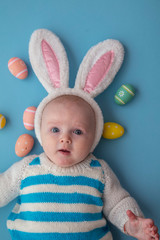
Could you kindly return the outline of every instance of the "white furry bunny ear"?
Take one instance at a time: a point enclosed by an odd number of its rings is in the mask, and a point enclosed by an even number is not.
[[[29,45],[29,55],[31,64],[34,71],[39,80],[47,91],[49,93],[53,91],[53,89],[58,88],[64,88],[68,87],[69,75],[69,70],[68,59],[64,48],[61,42],[57,36],[48,30],[44,29],[39,29],[35,31],[34,31],[31,37]]]
[[[92,47],[88,52],[84,58],[79,68],[78,74],[76,79],[75,88],[81,89],[89,93],[91,97],[95,97],[100,93],[106,89],[113,80],[116,74],[120,68],[123,61],[124,55],[124,50],[122,45],[119,41],[110,39],[108,39]]]

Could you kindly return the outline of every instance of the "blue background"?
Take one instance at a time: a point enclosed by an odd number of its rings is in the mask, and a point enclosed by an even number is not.
[[[0,130],[0,172],[4,171],[14,163],[20,160],[15,154],[14,149],[17,138],[22,134],[28,133],[35,137],[34,131],[28,131],[24,128],[22,120],[24,110],[29,106],[37,106],[39,103],[47,94],[43,87],[36,78],[31,68],[28,53],[28,45],[30,36],[35,29],[42,28],[46,28],[56,33],[61,39],[66,49],[70,64],[70,86],[74,87],[74,81],[80,62],[90,47],[107,38],[112,38],[120,40],[124,46],[125,50],[125,58],[122,67],[111,86],[96,99],[101,107],[104,114],[105,122],[110,121],[116,122],[125,127],[125,134],[121,139],[113,140],[102,139],[95,151],[95,155],[106,160],[115,172],[123,185],[138,202],[146,217],[154,218],[156,225],[160,226],[160,182],[159,178],[160,166],[159,146],[160,142],[160,106],[159,102],[160,88],[160,0],[63,0],[29,0],[25,1],[17,0],[2,0],[0,4],[0,27],[1,31],[0,42],[0,111],[7,119],[7,126],[2,130]],[[136,96],[133,101],[124,106],[118,106],[114,101],[114,95],[118,88],[125,83],[131,83],[136,89]],[[27,79],[23,80],[16,79],[8,70],[7,64],[9,59],[16,56],[23,59],[27,64],[29,71],[29,75]],[[0,227],[1,239],[9,240],[10,236],[6,227],[6,220],[15,202],[13,201],[8,205],[0,209]],[[130,239],[112,226],[111,226],[115,239]],[[43,151],[35,138],[35,145],[31,153],[36,153],[38,154]]]

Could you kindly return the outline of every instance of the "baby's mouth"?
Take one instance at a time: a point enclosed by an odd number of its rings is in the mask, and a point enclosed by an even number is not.
[[[61,149],[57,151],[61,153],[61,154],[68,155],[70,154],[70,151],[66,149]]]

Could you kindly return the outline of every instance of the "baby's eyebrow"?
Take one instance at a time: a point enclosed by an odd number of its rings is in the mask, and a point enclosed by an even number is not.
[[[82,122],[84,123],[80,122],[75,122],[73,125],[73,127],[83,129],[85,129],[89,127],[89,124]],[[56,121],[58,120],[52,120],[46,123],[49,125],[53,125],[55,126],[58,125],[62,125],[63,123],[64,122],[60,120]]]
[[[79,128],[88,128],[90,125],[86,123],[82,122],[79,122],[75,123],[76,127]]]
[[[58,120],[54,121],[55,120],[47,122],[47,124],[51,125],[55,124],[53,125],[61,124],[61,121],[56,121]]]

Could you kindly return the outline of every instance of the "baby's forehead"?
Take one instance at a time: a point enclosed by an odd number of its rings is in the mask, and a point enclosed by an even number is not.
[[[94,112],[91,106],[86,101],[81,98],[77,96],[71,95],[64,95],[59,97],[58,97],[49,102],[46,106],[44,110],[44,111],[48,110],[52,110],[52,108],[57,107],[59,106],[57,105],[61,105],[61,108],[71,107],[79,109],[83,112],[87,111],[85,110],[92,112],[94,115]]]
[[[90,105],[86,101],[81,98],[77,96],[72,96],[68,95],[66,96],[62,96],[52,100],[48,103],[44,109],[42,116],[42,123],[45,119],[45,122],[51,120],[49,119],[55,120],[54,121],[59,119],[60,116],[61,121],[63,121],[67,115],[69,117],[73,120],[71,121],[77,121],[80,123],[88,124],[89,121],[90,125],[96,126],[95,125],[95,115],[94,111]]]

